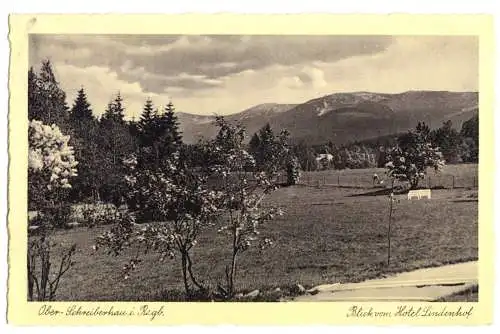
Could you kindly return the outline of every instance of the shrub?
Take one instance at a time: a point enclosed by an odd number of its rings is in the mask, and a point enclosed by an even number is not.
[[[300,171],[300,165],[298,159],[295,157],[291,157],[288,161],[286,166],[287,180],[287,184],[290,185],[294,185],[299,183],[300,177],[301,176]]]
[[[142,218],[153,219],[154,222],[140,226],[132,219],[126,216],[119,220],[114,228],[99,237],[98,244],[112,250],[117,254],[121,252],[124,247],[133,247],[158,253],[161,262],[167,258],[174,258],[175,253],[180,254],[182,274],[186,295],[190,299],[206,289],[201,282],[197,280],[192,267],[191,250],[197,243],[199,234],[212,224],[212,220],[217,212],[217,192],[208,190],[205,186],[206,178],[202,174],[192,171],[180,160],[178,155],[174,154],[170,158],[165,160],[162,168],[137,169],[137,161],[133,156],[126,161],[129,173],[126,177],[129,188],[129,202],[136,204],[131,206],[131,210]],[[125,278],[142,261],[137,255],[124,266]],[[192,291],[193,284],[198,291]]]
[[[238,125],[234,126],[226,122],[223,117],[218,117],[217,124],[219,131],[216,139],[208,144],[209,151],[213,153],[216,163],[210,166],[211,175],[217,176],[221,181],[217,189],[219,195],[217,202],[218,210],[226,218],[221,220],[222,225],[218,229],[219,233],[227,234],[230,245],[231,256],[225,270],[226,276],[225,286],[218,285],[220,294],[229,299],[234,297],[235,291],[235,282],[238,263],[237,258],[251,247],[256,246],[264,248],[273,244],[271,239],[260,235],[259,227],[264,223],[271,220],[277,215],[281,215],[282,211],[275,207],[263,208],[261,204],[264,197],[269,193],[277,188],[276,183],[280,175],[281,157],[286,157],[288,150],[286,143],[287,132],[283,132],[278,140],[274,142],[273,148],[274,152],[280,152],[274,164],[267,164],[265,171],[247,173],[248,167],[255,171],[255,160],[245,149],[244,145],[245,133],[244,129]]]
[[[424,178],[428,167],[432,167],[437,172],[441,170],[444,165],[444,161],[441,152],[430,143],[429,130],[425,125],[419,123],[415,132],[411,131],[399,137],[397,146],[388,151],[387,156],[387,164],[386,162],[387,173],[392,179],[409,182],[411,189],[415,189],[418,185],[419,180]]]
[[[70,178],[76,176],[76,168],[77,162],[74,157],[72,147],[68,146],[69,136],[64,136],[56,125],[48,126],[37,120],[33,120],[29,123],[28,136],[29,149],[28,154],[28,192],[29,206],[37,209],[38,213],[33,222],[39,227],[33,232],[29,231],[30,235],[27,256],[28,294],[29,300],[54,300],[61,278],[73,264],[72,259],[76,249],[76,244],[60,249],[61,258],[58,264],[53,260],[54,244],[50,239],[50,234],[53,229],[67,225],[71,212],[70,206],[63,201],[67,189],[71,188]]]
[[[116,206],[112,204],[104,205],[99,204],[95,205],[86,205],[81,209],[82,221],[83,225],[88,227],[92,227],[112,224],[117,222],[121,216],[120,212]]]
[[[68,247],[62,246],[61,257],[59,264],[53,263],[53,259],[52,254],[57,245],[44,236],[31,239],[28,243],[28,255],[27,259],[28,279],[28,299],[31,301],[35,300],[40,301],[52,301],[55,299],[57,290],[62,277],[74,264],[72,258],[76,250],[76,245],[73,244]]]
[[[74,157],[73,148],[68,145],[69,137],[62,134],[60,130],[56,125],[48,126],[37,120],[33,120],[29,123],[28,136],[29,147],[28,154],[28,167],[29,201],[30,205],[38,209],[59,201],[65,194],[64,190],[71,188],[70,178],[77,175],[76,165],[78,164]]]

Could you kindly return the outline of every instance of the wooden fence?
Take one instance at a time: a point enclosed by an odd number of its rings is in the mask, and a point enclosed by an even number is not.
[[[356,188],[370,188],[374,187],[373,180],[373,174],[366,174],[357,173],[349,174],[333,173],[311,172],[302,172],[299,184],[307,186],[320,187],[328,186],[333,187]],[[436,189],[450,189],[463,188],[478,189],[478,179],[477,175],[472,176],[436,175],[427,175],[424,179],[420,180],[419,185],[421,187]],[[387,179],[377,186],[389,186],[390,181]],[[279,182],[286,182],[286,176],[282,175]]]

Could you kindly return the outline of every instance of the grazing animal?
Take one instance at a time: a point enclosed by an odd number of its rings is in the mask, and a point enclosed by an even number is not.
[[[377,173],[373,174],[373,185],[380,184],[381,182],[378,175],[376,174]]]
[[[319,154],[316,158],[316,162],[319,168],[329,168],[334,158],[332,154],[326,153],[328,154]]]
[[[423,197],[428,197],[426,198],[431,199],[431,190],[429,189],[421,189],[419,190],[410,190],[408,193],[408,200],[411,200],[411,198],[415,197],[419,199],[419,200]]]
[[[331,154],[320,154],[316,157],[316,161],[321,161],[325,160],[329,162],[333,161],[333,155]]]

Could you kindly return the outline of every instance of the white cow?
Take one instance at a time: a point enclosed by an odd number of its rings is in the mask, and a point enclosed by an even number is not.
[[[410,190],[408,193],[408,200],[411,200],[411,198],[415,197],[419,199],[419,200],[423,197],[428,197],[426,198],[431,199],[431,189],[422,189],[418,190]]]

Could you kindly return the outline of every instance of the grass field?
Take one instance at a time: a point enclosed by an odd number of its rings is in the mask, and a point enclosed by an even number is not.
[[[274,248],[262,251],[251,249],[240,258],[237,276],[237,289],[241,291],[273,289],[279,287],[283,290],[298,283],[306,287],[323,283],[352,282],[381,276],[388,273],[406,271],[418,268],[478,259],[478,214],[477,189],[433,189],[432,200],[425,199],[408,201],[404,195],[396,196],[400,201],[395,207],[391,244],[392,253],[391,262],[387,267],[388,197],[383,195],[374,196],[374,189],[327,187],[308,187],[299,185],[279,189],[268,198],[266,203],[279,205],[286,213],[262,228],[261,233],[276,240]],[[160,263],[155,255],[148,255],[135,273],[127,280],[122,279],[120,273],[122,267],[128,258],[127,254],[117,257],[108,256],[102,251],[94,253],[92,249],[95,237],[110,226],[91,229],[79,228],[58,231],[55,236],[57,243],[77,242],[78,248],[74,267],[63,277],[57,300],[160,300],[182,290],[180,266],[177,260]],[[223,282],[225,264],[229,259],[229,241],[222,235],[211,233],[203,236],[194,250],[194,271],[209,283]],[[477,165],[449,166],[444,172],[458,174],[461,178],[471,180],[477,173]],[[343,171],[345,178],[357,179],[366,174],[369,179],[375,170],[354,171]]]
[[[383,180],[385,185],[389,186],[389,181],[385,175],[386,169],[380,168],[373,168],[369,169],[337,170],[328,170],[316,172],[304,172],[302,176],[301,183],[312,185],[323,184],[335,186],[352,187],[366,188],[372,185],[372,179],[374,172]],[[438,173],[431,169],[427,170],[427,177],[420,181],[420,186],[424,187],[439,188],[477,188],[478,182],[478,164],[458,164],[456,165],[447,165]]]

